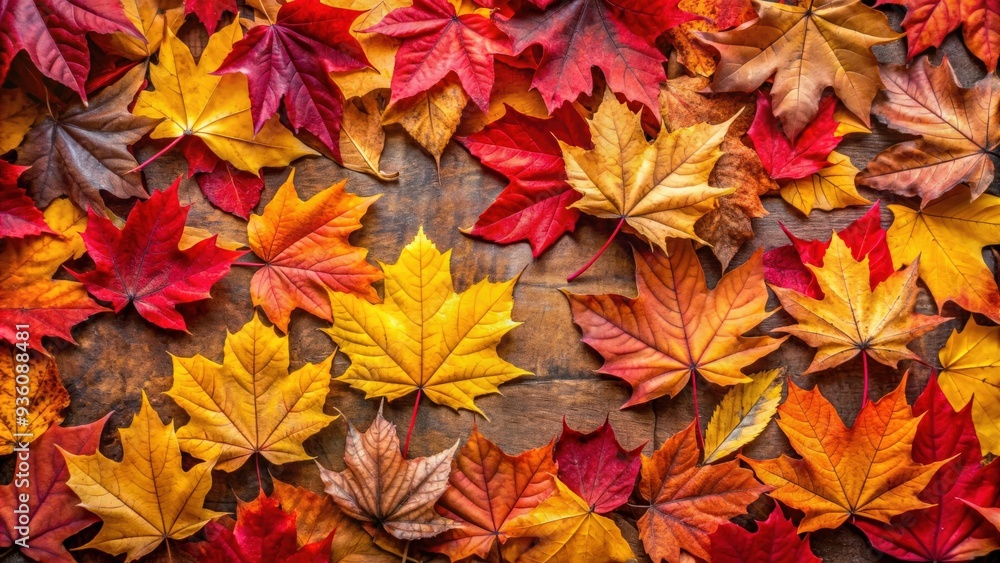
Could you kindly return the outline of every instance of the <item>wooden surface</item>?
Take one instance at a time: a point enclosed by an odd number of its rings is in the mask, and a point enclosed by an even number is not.
[[[621,236],[589,272],[570,285],[564,279],[593,254],[611,232],[612,223],[583,217],[577,230],[534,262],[527,244],[500,246],[467,238],[457,228],[470,226],[504,185],[503,179],[481,167],[462,147],[452,142],[442,158],[439,178],[432,160],[397,128],[389,129],[382,170],[401,172],[397,182],[386,182],[345,170],[321,157],[294,162],[298,192],[303,199],[345,177],[350,191],[365,195],[384,194],[363,219],[364,227],[351,241],[370,250],[371,259],[392,263],[422,225],[441,250],[453,248],[452,269],[459,292],[481,278],[508,279],[524,270],[515,292],[514,319],[524,323],[502,340],[500,356],[536,374],[501,386],[502,393],[477,400],[489,421],[427,402],[421,405],[410,455],[427,455],[466,438],[475,421],[486,435],[511,453],[541,445],[558,434],[563,416],[575,429],[591,430],[608,416],[626,448],[647,442],[645,454],[691,421],[693,414],[690,387],[677,396],[622,411],[618,407],[629,397],[627,384],[595,373],[601,358],[581,342],[560,288],[569,287],[575,292],[636,294],[628,237]],[[144,390],[159,413],[182,426],[188,416],[162,393],[171,386],[171,354],[188,357],[200,353],[220,362],[226,330],[236,331],[253,316],[248,288],[253,269],[236,268],[212,289],[212,299],[184,309],[191,333],[166,332],[144,321],[130,308],[118,315],[101,314],[74,330],[79,346],[57,346],[58,367],[73,400],[65,424],[76,425],[93,421],[109,410],[115,411],[105,432],[102,451],[115,458],[121,454],[116,429],[129,424]],[[818,385],[848,423],[854,420],[861,403],[861,363],[860,356],[834,370],[807,377],[798,375],[808,364],[814,352],[794,338],[747,371],[786,366],[796,384],[809,388]],[[827,238],[866,211],[862,206],[830,213],[816,212],[807,220],[775,195],[764,200],[771,215],[753,222],[756,236],[733,260],[733,266],[743,263],[755,249],[786,244],[779,221],[803,238]],[[860,532],[846,524],[840,530],[813,533],[813,550],[828,562],[889,560],[871,548]],[[183,180],[181,198],[193,206],[189,223],[245,243],[247,223],[211,207],[191,180]],[[297,311],[291,321],[292,367],[321,360],[335,350],[330,339],[318,330],[325,322]],[[207,508],[232,511],[236,495],[247,500],[255,496],[256,478],[252,463],[231,474],[217,472]],[[367,428],[379,404],[335,381],[325,408],[330,414],[338,410],[359,428]],[[306,449],[325,467],[341,469],[346,428],[342,418],[306,442]],[[879,151],[902,138],[877,123],[872,136],[847,138],[840,148],[861,169]],[[897,372],[872,361],[872,396],[878,398],[898,384],[905,368],[911,367],[908,394],[912,402],[926,380],[927,368],[903,365]],[[968,317],[953,307],[942,313],[958,317],[911,345],[916,354],[933,363],[946,337]],[[162,189],[185,170],[185,164],[176,150],[145,170],[150,189]],[[970,58],[954,33],[944,47],[966,86],[984,75],[981,65]],[[267,468],[274,477],[321,491],[317,470],[310,462]],[[774,423],[745,451],[750,457],[765,458],[792,451]],[[386,406],[385,415],[405,432],[414,400],[413,394]],[[698,386],[704,424],[726,390],[704,383]],[[904,40],[876,50],[881,60],[902,62],[905,52]],[[705,248],[699,252],[711,286],[721,275],[719,264]],[[269,173],[260,211],[289,172],[284,170]],[[635,528],[636,515],[617,520],[640,554]],[[780,311],[761,325],[762,332],[792,321]],[[936,311],[928,293],[922,288],[917,310],[927,313]],[[762,519],[771,508],[770,499],[754,503],[751,513]],[[881,197],[884,204],[899,201],[889,195],[860,190],[871,199]],[[85,560],[107,560],[102,554],[90,551],[77,553]],[[347,357],[336,356],[334,375],[346,369]],[[892,9],[888,12],[897,29],[903,11]],[[147,148],[140,151],[140,162],[155,152]],[[891,214],[883,207],[883,225],[891,223]],[[0,476],[9,470],[9,459],[0,463]],[[85,541],[96,532],[96,526],[78,537]],[[21,561],[16,552],[2,561]]]

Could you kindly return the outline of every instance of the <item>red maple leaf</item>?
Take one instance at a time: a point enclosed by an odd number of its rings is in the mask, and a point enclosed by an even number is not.
[[[988,72],[994,72],[1000,59],[1000,3],[995,0],[878,0],[875,5],[897,4],[906,7],[907,12],[902,24],[906,32],[908,46],[907,61],[930,47],[940,47],[946,36],[962,26],[964,43],[969,50],[986,65]]]
[[[487,18],[475,13],[458,15],[454,6],[447,0],[415,0],[412,6],[394,10],[374,26],[364,31],[377,33],[403,39],[396,56],[391,88],[393,102],[408,98],[427,91],[453,73],[473,102],[485,113],[489,111],[489,101],[495,78],[494,55],[509,54],[509,39]]]
[[[720,525],[710,537],[711,547],[711,561],[718,563],[769,563],[773,561],[784,561],[800,563],[820,563],[821,559],[812,554],[808,534],[803,538],[799,538],[796,526],[782,514],[781,508],[776,506],[766,520],[756,522],[757,532],[751,532],[732,522]]]
[[[625,504],[634,489],[641,466],[640,455],[645,443],[630,451],[623,448],[616,438],[608,419],[594,431],[584,434],[569,427],[564,418],[562,432],[556,444],[554,456],[558,466],[558,478],[590,505],[595,512],[602,514],[610,512]]]
[[[218,23],[221,18],[223,13],[236,13],[238,10],[236,0],[185,0],[185,15],[195,14],[199,21],[201,21],[210,35],[215,33]]]
[[[858,519],[855,523],[868,537],[875,548],[896,558],[913,561],[949,561],[973,559],[1000,548],[1000,531],[963,501],[982,507],[1000,507],[1000,461],[995,460],[984,466],[979,441],[972,418],[972,401],[956,412],[938,385],[936,377],[932,377],[912,408],[914,416],[924,415],[918,425],[912,448],[913,460],[925,464],[953,458],[940,468],[919,496],[919,500],[936,505],[925,509],[911,511],[895,517],[890,525]]]
[[[282,99],[291,124],[297,132],[303,128],[317,138],[339,162],[339,139],[343,108],[342,94],[328,74],[332,72],[353,70],[365,67],[369,63],[360,44],[350,33],[351,25],[361,12],[327,6],[316,0],[298,0],[281,6],[274,24],[256,26],[250,29],[244,38],[237,42],[216,73],[242,73],[247,75],[255,132],[259,132],[267,120],[277,112]]]
[[[566,181],[566,173],[559,141],[591,149],[590,133],[586,123],[572,107],[559,108],[550,119],[540,119],[524,115],[508,107],[504,116],[473,135],[459,139],[473,155],[479,158],[483,164],[501,173],[510,180],[508,185],[479,217],[475,225],[464,233],[503,244],[526,240],[530,243],[534,257],[539,256],[563,234],[574,230],[580,211],[568,207],[581,197]]]
[[[829,165],[827,157],[839,144],[843,137],[834,136],[839,124],[833,117],[837,102],[835,96],[827,95],[821,100],[816,117],[793,139],[787,138],[781,125],[772,113],[771,99],[770,95],[757,91],[757,108],[752,125],[747,132],[764,168],[772,179],[802,179]]]
[[[240,170],[227,161],[219,158],[202,140],[194,136],[187,136],[181,143],[181,148],[188,162],[188,178],[194,177],[206,198],[214,205],[225,211],[246,219],[259,202],[264,183],[262,176]]]
[[[115,311],[119,312],[131,302],[142,317],[163,328],[186,330],[184,319],[176,309],[175,305],[209,298],[209,288],[228,273],[232,262],[246,253],[217,248],[215,235],[183,251],[178,248],[184,229],[189,207],[181,207],[178,198],[179,178],[165,191],[156,193],[145,202],[139,201],[130,213],[123,228],[119,229],[108,219],[90,209],[87,230],[82,234],[89,254],[96,264],[96,270],[84,273],[70,272],[84,284],[88,292],[98,299],[112,303]]]
[[[667,29],[696,17],[676,8],[679,0],[564,0],[558,3],[543,0],[534,2],[541,10],[526,7],[509,18],[497,17],[497,25],[511,37],[513,53],[518,55],[538,44],[544,52],[531,85],[541,93],[550,114],[566,102],[573,102],[581,94],[589,94],[594,90],[592,68],[599,67],[612,91],[625,95],[628,100],[641,103],[658,114],[659,84],[667,79],[662,64],[666,58],[652,45],[656,37]]]
[[[14,56],[23,49],[36,68],[48,77],[71,88],[86,102],[87,96],[85,85],[91,65],[87,34],[91,32],[105,34],[120,32],[142,37],[125,14],[120,0],[0,0],[0,83],[6,75]]]
[[[27,167],[16,166],[0,160],[0,238],[9,237],[19,238],[53,232],[44,221],[42,213],[36,208],[32,199],[28,197],[24,190],[17,186],[17,179]]]
[[[765,280],[772,285],[793,290],[816,299],[822,299],[823,295],[813,274],[805,265],[821,266],[830,241],[803,240],[796,237],[782,225],[782,228],[793,244],[774,248],[764,253]],[[895,270],[886,239],[886,231],[880,225],[880,205],[877,201],[865,214],[838,233],[850,249],[855,260],[861,260],[867,256],[869,260],[871,289],[890,276]]]
[[[100,519],[78,505],[81,501],[66,484],[69,474],[62,452],[78,455],[91,455],[98,451],[102,430],[110,415],[82,426],[70,427],[53,426],[30,445],[32,459],[39,460],[31,466],[30,477],[22,480],[16,479],[9,484],[0,488],[0,506],[5,507],[0,513],[0,548],[10,547],[22,534],[16,531],[18,514],[14,511],[22,504],[19,498],[23,493],[29,496],[30,532],[29,547],[21,552],[26,556],[39,561],[73,562],[77,560],[61,545],[66,539]]]

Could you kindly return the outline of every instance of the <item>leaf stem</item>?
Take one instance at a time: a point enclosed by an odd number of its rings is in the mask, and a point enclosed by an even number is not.
[[[413,432],[422,394],[422,389],[418,388],[415,402],[410,421],[402,454],[405,459],[407,456],[410,443]]]
[[[173,148],[183,140],[187,135],[182,135],[177,137],[166,146],[151,157],[151,158],[129,171],[126,173],[138,172],[144,169],[148,165]]]
[[[622,215],[616,227],[606,242],[592,258],[580,269],[567,277],[567,282],[571,282],[589,269],[607,249],[625,224],[626,217]]]
[[[234,266],[253,267],[262,267],[266,265],[265,263],[251,262],[234,262],[230,265]]]
[[[862,350],[863,366],[863,392],[862,409],[869,401],[868,397],[869,393],[869,379],[868,356],[866,352]]]
[[[693,401],[694,418],[697,442],[700,452],[704,453],[704,439],[702,434],[697,388],[697,379],[696,370],[691,370],[691,386]]]

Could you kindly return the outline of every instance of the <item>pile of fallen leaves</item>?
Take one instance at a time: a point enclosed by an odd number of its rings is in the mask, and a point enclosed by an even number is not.
[[[908,65],[878,64],[873,47],[903,40],[883,12],[854,0],[802,0],[788,3],[688,0],[0,0],[0,473],[13,478],[0,489],[0,547],[38,561],[73,561],[76,554],[210,561],[378,562],[431,560],[512,562],[739,561],[814,561],[809,533],[853,525],[878,552],[913,561],[969,560],[1000,549],[1000,300],[1000,291],[983,249],[1000,242],[1000,197],[990,193],[1000,152],[1000,6],[995,1],[879,0],[903,6]],[[430,457],[407,457],[421,399],[485,415],[474,400],[531,373],[501,358],[497,345],[520,324],[512,319],[516,278],[455,288],[450,259],[419,228],[393,264],[374,264],[349,240],[379,196],[357,196],[340,180],[303,201],[292,172],[263,207],[264,169],[286,169],[299,157],[328,157],[348,169],[406,184],[406,174],[380,170],[385,125],[398,125],[437,162],[452,138],[509,183],[465,234],[500,244],[527,241],[537,261],[586,214],[614,225],[609,242],[568,281],[584,273],[615,239],[628,237],[634,250],[636,297],[564,292],[583,341],[605,360],[599,372],[629,383],[628,408],[708,383],[728,391],[704,424],[695,397],[693,422],[658,446],[622,447],[609,423],[587,432],[568,427],[529,451],[508,454],[477,429]],[[173,357],[172,387],[164,394],[188,415],[183,424],[164,423],[145,395],[130,425],[117,429],[120,460],[101,453],[108,415],[87,425],[61,425],[71,401],[50,351],[74,343],[73,327],[132,306],[151,327],[182,334],[199,314],[187,304],[206,299],[234,265],[253,267],[247,323],[204,356]],[[758,251],[737,267],[729,263],[762,223],[766,194],[777,194],[804,217],[850,206],[871,206],[862,217],[827,240],[802,240],[786,229],[790,245]],[[857,363],[861,410],[849,426],[821,390],[796,386],[784,367],[747,374],[792,336],[816,351],[806,374]],[[179,154],[207,202],[246,221],[247,248],[191,223],[178,195],[183,176],[168,186],[146,186],[145,166],[171,151]],[[380,411],[363,432],[326,404],[334,379],[379,402],[416,394],[405,442]],[[317,318],[350,367],[334,377],[333,356],[292,367],[289,325],[297,308]],[[208,491],[245,466],[255,469],[259,494],[228,515],[205,507]],[[946,56],[935,65],[926,54],[960,26],[965,47],[986,68],[985,78],[963,87]],[[869,134],[873,116],[910,139],[889,147],[859,170],[837,146]],[[922,291],[938,309],[966,319],[933,359],[907,347],[916,339],[955,318],[914,312]],[[333,423],[347,426],[342,472],[315,463],[303,443]],[[795,454],[753,460],[741,453],[774,419]],[[269,467],[307,464],[326,487],[321,492],[269,477]],[[869,361],[895,369],[896,390],[871,398]],[[725,274],[711,289],[696,249],[709,246]],[[909,366],[933,372],[913,405],[905,395]],[[764,332],[770,290],[793,323]],[[732,522],[764,495],[776,501],[766,520]],[[876,191],[892,194],[891,225],[884,230]],[[635,521],[640,540],[627,542],[618,521]]]

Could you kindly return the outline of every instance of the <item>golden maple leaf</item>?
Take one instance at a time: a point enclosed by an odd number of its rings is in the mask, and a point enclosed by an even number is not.
[[[855,186],[855,178],[859,172],[847,156],[833,151],[828,157],[829,165],[804,178],[792,180],[780,188],[780,195],[784,200],[807,216],[815,209],[827,211],[857,205],[872,203],[860,195]]]
[[[129,427],[119,430],[123,453],[122,462],[115,461],[98,452],[92,455],[74,455],[63,451],[70,474],[67,484],[80,499],[81,506],[101,518],[103,524],[95,538],[83,547],[97,549],[115,555],[125,553],[128,562],[150,553],[166,539],[186,539],[202,528],[206,523],[223,514],[203,508],[205,497],[212,485],[212,462],[198,463],[185,472],[172,421],[164,425],[143,391],[141,407]]]
[[[851,428],[846,427],[832,404],[816,389],[806,391],[793,384],[789,385],[788,397],[779,409],[778,424],[802,459],[795,459],[785,455],[775,459],[757,460],[743,458],[763,482],[776,488],[769,494],[775,499],[806,514],[798,527],[799,533],[837,527],[852,517],[858,516],[888,523],[892,517],[907,511],[930,507],[917,497],[944,461],[921,465],[912,461],[911,450],[920,417],[914,418],[905,397],[906,375],[896,389],[877,402],[866,402]]]
[[[915,314],[913,310],[917,295],[917,268],[912,266],[891,275],[872,289],[870,284],[869,259],[867,255],[860,261],[856,260],[839,234],[835,233],[823,259],[823,267],[807,266],[813,273],[825,298],[815,299],[789,289],[771,286],[785,310],[799,323],[774,329],[796,336],[818,351],[805,373],[812,373],[837,366],[852,358],[860,352],[883,364],[894,367],[903,359],[920,359],[905,346],[911,341],[949,319],[943,317]]]
[[[395,9],[407,7],[412,4],[412,0],[322,0],[327,5],[340,8],[362,11],[356,18],[351,27],[351,33],[360,44],[371,66],[355,70],[331,73],[332,78],[342,91],[345,98],[362,97],[377,90],[390,88],[395,62],[395,55],[403,40],[378,33],[362,31],[374,27],[390,12]]]
[[[187,135],[197,136],[218,156],[242,170],[255,174],[263,167],[284,167],[296,158],[317,153],[300,142],[274,115],[255,133],[251,114],[246,75],[235,73],[220,76],[212,74],[243,34],[239,22],[235,21],[211,36],[197,64],[187,46],[168,29],[166,40],[162,43],[157,64],[150,67],[150,79],[155,89],[140,92],[133,110],[134,114],[163,120],[149,135],[154,139],[180,139]]]
[[[688,238],[704,243],[694,232],[695,222],[718,205],[717,198],[733,192],[734,188],[715,188],[708,185],[708,179],[716,163],[723,153],[718,149],[735,117],[716,125],[700,124],[668,131],[664,126],[652,144],[647,141],[641,126],[641,116],[630,111],[626,104],[619,103],[613,93],[606,91],[599,109],[588,123],[595,148],[589,150],[560,142],[569,184],[583,196],[571,206],[593,216],[618,220],[626,224],[647,240],[665,251],[667,238]]]
[[[440,166],[440,157],[460,124],[464,108],[468,102],[468,96],[456,81],[447,79],[427,91],[416,96],[393,103],[384,111],[383,118],[383,125],[400,124],[416,142],[435,158],[435,162]]]
[[[173,385],[166,393],[190,415],[190,421],[178,430],[177,437],[181,449],[197,458],[214,462],[216,469],[230,472],[239,468],[254,454],[259,454],[274,465],[313,459],[304,452],[302,442],[336,419],[322,412],[328,392],[333,354],[318,364],[308,364],[289,374],[289,339],[277,335],[273,328],[265,326],[256,314],[238,333],[226,335],[223,364],[217,364],[200,355],[190,358],[173,357]]]
[[[543,501],[530,512],[510,520],[506,525],[507,536],[538,538],[537,543],[516,559],[520,563],[572,563],[584,561],[600,561],[606,563],[622,563],[634,559],[635,555],[614,521],[596,513],[590,505],[555,477],[556,492]]]
[[[0,154],[8,152],[20,145],[25,135],[35,122],[40,113],[39,106],[20,89],[14,89],[0,88]]]
[[[939,353],[942,370],[938,376],[938,384],[954,409],[961,410],[971,401],[973,421],[979,438],[983,454],[1000,455],[1000,327],[979,325],[971,316],[963,331],[954,331]]]
[[[383,266],[385,277],[385,302],[375,305],[348,293],[330,292],[333,325],[325,331],[351,360],[351,366],[337,379],[365,392],[366,398],[381,397],[393,400],[418,390],[435,402],[456,409],[466,409],[483,414],[473,401],[480,395],[498,392],[499,384],[530,373],[500,359],[496,349],[503,335],[520,324],[511,320],[512,294],[517,278],[503,282],[481,281],[462,293],[455,293],[450,271],[451,250],[441,254],[421,229],[413,241],[404,248],[395,264]]]
[[[849,110],[869,125],[872,101],[881,87],[876,56],[871,51],[872,46],[897,40],[901,35],[892,31],[885,14],[864,5],[858,0],[803,0],[796,5],[762,1],[753,3],[760,17],[752,24],[727,32],[702,34],[702,39],[721,53],[712,87],[717,92],[752,91],[773,77],[771,92],[775,116],[779,118],[787,135],[793,139],[816,115],[823,90],[830,86]]]
[[[184,22],[184,7],[180,1],[166,2],[159,0],[123,0],[123,6],[125,15],[141,33],[141,37],[120,32],[105,36],[98,36],[94,39],[108,53],[122,56],[132,60],[146,59],[158,51],[162,42],[166,37],[166,30],[176,33]]]
[[[28,443],[37,440],[52,424],[59,424],[63,419],[62,411],[70,405],[70,396],[61,381],[55,360],[51,357],[41,356],[0,344],[0,404],[5,405],[0,411],[0,456],[11,454],[17,442]],[[28,369],[27,393],[22,393],[24,374],[18,373],[16,366],[26,365]],[[16,407],[25,407],[26,415],[22,417]]]

